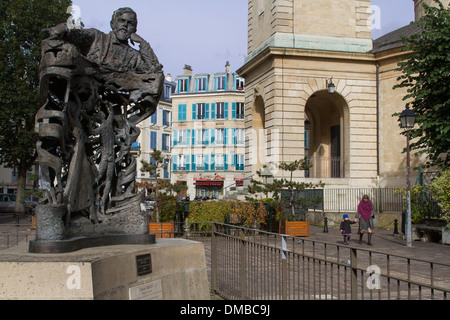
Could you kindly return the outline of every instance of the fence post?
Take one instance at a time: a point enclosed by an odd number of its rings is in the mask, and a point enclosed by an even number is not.
[[[246,294],[247,289],[246,286],[246,244],[244,231],[245,230],[241,229],[241,234],[240,255],[240,281],[241,297],[242,301],[247,299]]]
[[[282,237],[282,264],[282,300],[287,300],[287,250],[287,245],[286,238],[283,234]]]
[[[211,250],[211,285],[213,290],[216,291],[217,289],[217,249],[216,228],[216,224],[212,222],[212,229]]]
[[[351,298],[352,300],[356,300],[358,299],[357,290],[357,249],[353,248],[351,248],[350,255],[351,279]]]

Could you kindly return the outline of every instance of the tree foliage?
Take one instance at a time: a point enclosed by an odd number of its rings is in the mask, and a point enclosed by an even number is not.
[[[426,14],[415,24],[423,31],[404,38],[405,51],[409,52],[406,56],[405,60],[399,63],[399,70],[403,74],[397,79],[401,82],[393,88],[406,88],[407,93],[403,100],[407,102],[406,106],[415,112],[417,125],[411,132],[412,143],[411,150],[416,150],[420,154],[426,154],[428,158],[427,167],[436,166],[443,168],[450,168],[450,11],[450,7],[445,8],[440,1],[434,0],[440,7],[431,7],[424,4]]]
[[[34,130],[36,113],[39,108],[39,66],[41,54],[41,42],[46,36],[42,30],[62,22],[66,22],[71,14],[67,14],[67,9],[71,4],[71,0],[0,0],[0,151],[0,164],[10,168],[16,168],[18,172],[18,194],[22,192],[25,185],[27,171],[32,167],[37,156],[35,150],[36,136]]]
[[[442,211],[443,215],[443,219],[449,224],[448,227],[450,227],[450,170],[446,170],[446,171],[442,173],[439,177],[434,180],[430,186],[431,191],[433,196],[437,201]]]

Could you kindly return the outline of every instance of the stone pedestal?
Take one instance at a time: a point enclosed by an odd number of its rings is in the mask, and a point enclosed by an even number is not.
[[[179,239],[162,239],[151,245],[124,245],[89,248],[70,253],[58,254],[33,254],[28,251],[27,244],[0,252],[0,299],[9,300],[125,300],[133,299],[154,300],[206,300],[210,298],[204,247],[202,243]]]

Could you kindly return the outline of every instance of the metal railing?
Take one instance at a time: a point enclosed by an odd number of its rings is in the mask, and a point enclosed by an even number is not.
[[[264,232],[235,226],[213,223],[211,251],[211,286],[216,293],[227,299],[264,300],[313,300],[350,299],[354,300],[375,299],[385,300],[398,299],[414,300],[425,299],[446,299],[450,290],[450,281],[448,277],[450,265],[346,246]]]
[[[35,239],[36,237],[36,232],[34,229],[35,226],[30,224],[0,224],[0,250],[8,249],[9,248],[14,247],[22,243],[25,243]]]
[[[346,188],[337,189],[324,189],[323,199],[324,211],[331,212],[354,212],[356,209],[363,196],[367,194],[372,202],[376,212],[400,212],[403,210],[404,202],[401,195],[396,192],[397,188]]]
[[[355,300],[447,300],[450,289],[450,264],[386,253],[363,248],[283,235],[221,223],[183,223],[176,223],[171,237],[181,237],[204,242],[209,272],[209,277],[212,290],[225,299],[252,300]],[[14,246],[34,239],[35,232],[30,225],[2,225],[0,231],[0,249]]]

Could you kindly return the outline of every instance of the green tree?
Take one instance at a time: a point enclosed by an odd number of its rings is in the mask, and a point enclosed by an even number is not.
[[[46,36],[42,30],[62,22],[66,22],[70,15],[66,11],[71,4],[71,0],[0,0],[0,163],[6,167],[16,169],[18,173],[17,186],[17,199],[21,199],[25,189],[27,172],[31,169],[37,157],[35,146],[36,142],[36,135],[34,131],[36,113],[39,108],[39,66],[41,54],[41,42]],[[24,204],[16,200],[15,213],[24,212]]]
[[[405,49],[408,53],[403,61],[399,63],[399,70],[403,74],[397,79],[401,82],[393,88],[406,88],[407,93],[403,100],[409,102],[405,105],[415,112],[417,125],[411,132],[411,150],[417,150],[418,154],[428,154],[427,166],[437,166],[444,168],[450,168],[450,54],[450,7],[445,8],[440,1],[434,0],[440,7],[431,7],[424,4],[426,14],[416,23],[422,31],[407,37],[403,38]]]

